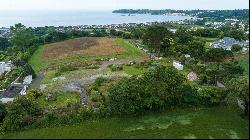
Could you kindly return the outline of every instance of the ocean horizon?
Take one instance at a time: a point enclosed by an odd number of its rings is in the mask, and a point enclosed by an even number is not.
[[[184,16],[161,15],[139,14],[133,14],[132,16],[128,16],[128,14],[122,14],[112,13],[112,11],[99,11],[69,10],[65,11],[53,10],[18,10],[14,11],[6,10],[0,10],[0,27],[9,27],[14,25],[17,23],[21,23],[28,27],[33,27],[56,26],[66,26],[89,25],[108,25],[112,24],[133,23],[142,23],[151,22],[178,21],[188,19],[192,17]]]

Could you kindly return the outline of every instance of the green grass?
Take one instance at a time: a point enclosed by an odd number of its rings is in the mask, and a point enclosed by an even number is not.
[[[137,68],[133,66],[123,66],[123,71],[128,74],[131,75],[138,75],[142,74],[147,70],[144,68]]]
[[[190,109],[173,111],[159,114],[149,114],[144,116],[132,117],[102,119],[94,121],[90,121],[75,125],[61,127],[49,128],[38,129],[26,131],[7,134],[0,137],[1,138],[26,138],[24,139],[33,138],[101,138],[145,138],[149,139],[158,138],[208,138],[249,138],[249,124],[248,120],[242,119],[237,112],[230,108],[211,108],[207,109]]]
[[[68,104],[75,104],[79,102],[80,100],[80,95],[79,93],[75,93],[69,92],[71,93],[61,93],[56,95],[56,100],[54,101],[48,101],[46,100],[46,96],[41,96],[37,99],[36,100],[38,103],[40,107],[45,108],[58,108],[67,107]]]
[[[213,38],[203,37],[199,37],[202,39],[206,41],[205,47],[206,49],[210,49],[214,47],[210,46],[210,42],[211,43],[215,41],[219,40],[219,38]]]
[[[120,55],[120,58],[134,58],[136,57],[145,55],[145,53],[132,45],[132,44],[127,41],[126,41],[123,39],[119,38],[115,41],[117,41],[117,44],[127,50],[127,53],[123,54]]]
[[[28,63],[30,64],[35,71],[36,72],[40,71],[43,67],[44,65],[41,58],[41,54],[45,47],[46,46],[39,46],[39,47],[32,56]]]

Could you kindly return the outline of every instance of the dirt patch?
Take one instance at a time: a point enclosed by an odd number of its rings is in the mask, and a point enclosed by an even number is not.
[[[121,54],[126,53],[127,51],[116,43],[116,40],[112,38],[102,38],[89,37],[85,37],[81,38],[78,38],[56,43],[48,44],[42,53],[42,59],[45,60],[50,59],[61,58],[78,55],[94,56],[101,55]]]

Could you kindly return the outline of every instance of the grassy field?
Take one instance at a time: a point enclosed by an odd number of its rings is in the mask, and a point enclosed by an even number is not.
[[[149,139],[158,138],[227,138],[234,139],[245,138],[245,139],[249,138],[249,124],[248,120],[243,119],[240,117],[238,112],[232,110],[232,108],[210,108],[208,109],[190,109],[173,111],[159,114],[154,113],[139,117],[128,117],[120,118],[102,119],[94,121],[91,121],[76,125],[52,128],[48,128],[38,129],[14,133],[7,134],[0,137],[1,138],[70,138],[145,138]]]
[[[122,59],[141,57],[145,57],[146,55],[144,52],[138,49],[131,44],[124,40],[119,38],[117,39],[99,38],[95,38],[87,39],[88,44],[84,43],[84,39],[86,42],[86,38],[81,38],[79,39],[69,40],[62,42],[55,43],[39,47],[39,48],[34,54],[29,62],[33,68],[36,72],[47,69],[48,67],[52,69],[59,65],[63,65],[70,64],[76,66],[80,66],[84,65],[89,62],[104,58],[124,58]],[[102,49],[103,45],[107,47],[106,49]],[[76,47],[82,45],[85,47]],[[110,41],[111,45],[107,45]],[[59,57],[57,53],[60,53]]]
[[[206,41],[205,48],[208,49],[213,48],[210,46],[210,42],[211,43],[215,41],[219,40],[219,38],[211,38],[203,37],[199,37],[202,39]]]
[[[46,46],[39,46],[39,47],[36,51],[31,58],[28,63],[29,63],[36,72],[43,68],[44,64],[44,62],[42,62],[41,55],[41,54],[43,51],[45,47]]]
[[[45,108],[61,108],[65,107],[69,104],[75,104],[79,102],[80,100],[80,94],[78,93],[59,93],[61,94],[57,94],[56,97],[54,101],[48,101],[46,100],[46,96],[41,96],[37,99],[36,100],[38,103],[40,107]]]
[[[147,70],[144,68],[137,68],[133,66],[123,66],[123,71],[128,74],[131,75],[138,75],[142,74]]]

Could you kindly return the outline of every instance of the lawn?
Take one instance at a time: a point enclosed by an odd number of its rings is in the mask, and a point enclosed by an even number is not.
[[[215,41],[219,40],[219,38],[215,38],[203,37],[196,37],[197,39],[201,39],[205,41],[206,42],[205,47],[206,49],[210,49],[214,47],[210,46],[210,42],[211,43]]]
[[[41,55],[41,54],[43,51],[45,47],[46,46],[39,46],[39,47],[32,56],[28,63],[32,66],[33,69],[37,72],[43,68],[44,64],[44,62],[42,62]]]
[[[53,101],[48,101],[46,100],[46,96],[41,96],[37,99],[36,100],[41,108],[60,108],[67,107],[68,104],[75,104],[79,102],[80,100],[80,95],[79,93],[69,92],[67,93],[58,93],[56,96],[55,100]]]
[[[49,128],[36,129],[32,130],[7,134],[0,136],[0,138],[23,138],[27,139],[32,138],[101,138],[145,138],[149,139],[158,138],[180,138],[178,139],[187,138],[224,138],[237,139],[242,138],[249,139],[249,123],[247,119],[243,119],[239,116],[239,112],[236,111],[231,108],[218,108],[200,109],[178,109],[174,111],[159,114],[155,113],[150,114],[139,117],[130,117],[102,119],[94,121],[90,121],[75,125],[61,127]]]
[[[123,66],[123,71],[128,74],[131,75],[139,75],[145,73],[146,69],[147,68],[141,68],[143,67],[137,68],[133,66]]]

